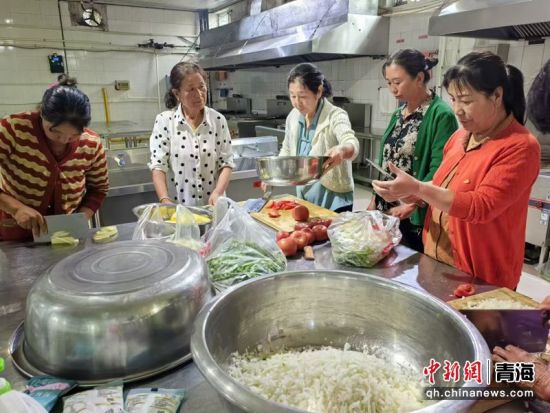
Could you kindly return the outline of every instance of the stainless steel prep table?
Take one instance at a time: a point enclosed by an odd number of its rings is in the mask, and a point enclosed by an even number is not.
[[[84,248],[95,246],[90,238],[76,247],[53,247],[49,245],[36,245],[31,242],[25,243],[0,242],[0,356],[6,360],[6,369],[0,376],[6,378],[16,390],[23,390],[26,379],[14,367],[8,354],[8,342],[15,329],[24,320],[24,309],[26,296],[33,282],[50,266],[65,257]],[[452,292],[459,283],[470,282],[472,277],[453,268],[403,246],[398,246],[393,253],[373,269],[357,269],[340,266],[333,261],[329,243],[314,247],[316,257],[315,261],[307,261],[302,258],[288,260],[288,270],[319,269],[343,269],[361,272],[366,272],[395,280],[425,290],[446,301],[452,298]],[[181,412],[209,413],[225,411],[219,402],[216,393],[204,379],[193,363],[191,362],[162,375],[137,383],[126,385],[125,389],[132,387],[154,387],[185,388],[188,393],[188,398]],[[119,240],[127,240],[131,238],[135,223],[119,225]],[[481,292],[495,288],[488,285],[479,285],[476,291]]]

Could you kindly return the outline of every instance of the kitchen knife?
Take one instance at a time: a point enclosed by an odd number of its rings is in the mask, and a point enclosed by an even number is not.
[[[496,346],[504,347],[510,344],[521,348],[529,352],[540,352],[545,350],[548,339],[549,329],[547,325],[550,316],[550,312],[544,310],[538,309],[491,310],[487,309],[472,309],[470,310],[460,310],[478,329],[486,341],[491,350]]]
[[[267,185],[264,194],[261,198],[247,200],[245,207],[248,213],[255,212],[257,213],[260,212],[270,199],[272,195],[272,187],[269,185]],[[261,188],[261,181],[255,181],[252,185],[256,188]]]
[[[52,234],[58,231],[67,231],[73,238],[86,238],[89,234],[89,225],[85,213],[75,213],[71,214],[51,215],[44,216],[48,229],[48,233],[40,236],[33,236],[35,243],[47,243],[51,241]]]

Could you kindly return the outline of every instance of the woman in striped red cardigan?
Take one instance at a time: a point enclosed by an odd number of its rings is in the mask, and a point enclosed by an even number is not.
[[[76,87],[76,81],[63,76],[59,82],[50,87],[44,94],[39,112],[29,112],[14,114],[0,120],[0,240],[20,240],[47,231],[44,215],[65,214],[81,211],[90,219],[102,203],[108,191],[108,174],[105,154],[98,135],[86,128],[91,120],[89,98]]]

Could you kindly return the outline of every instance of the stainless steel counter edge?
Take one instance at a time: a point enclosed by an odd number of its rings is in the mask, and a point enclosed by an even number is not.
[[[0,356],[6,360],[6,369],[0,376],[6,378],[16,390],[23,390],[26,380],[13,366],[8,353],[8,343],[12,334],[24,318],[24,310],[27,294],[35,280],[51,266],[63,258],[82,249],[95,247],[91,239],[94,230],[90,231],[90,237],[75,247],[52,247],[48,245],[38,245],[31,242],[0,242]],[[301,257],[288,260],[288,270],[335,269],[344,269],[357,272],[366,272],[423,289],[446,301],[453,298],[451,293],[457,285],[471,280],[471,276],[402,246],[398,246],[389,256],[372,269],[342,267],[334,262],[329,242],[314,246],[316,261],[307,261]],[[206,382],[193,363],[190,362],[146,381],[124,385],[126,390],[135,387],[186,388],[188,398],[180,412],[184,413],[220,413],[227,412],[220,402],[213,388]],[[135,223],[118,225],[120,240],[131,239]],[[477,285],[478,292],[494,289],[494,287],[486,285]]]

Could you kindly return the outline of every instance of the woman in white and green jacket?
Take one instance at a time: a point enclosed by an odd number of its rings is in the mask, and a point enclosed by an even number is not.
[[[353,206],[353,194],[354,188],[351,161],[358,155],[359,143],[352,128],[348,115],[344,110],[331,104],[327,99],[331,94],[331,88],[330,84],[316,66],[308,63],[298,65],[292,69],[288,77],[288,86],[290,99],[294,108],[289,114],[286,120],[285,136],[279,156],[329,156],[324,166],[327,171],[320,180],[310,185],[296,187],[298,197],[328,209],[338,212],[351,211]]]

